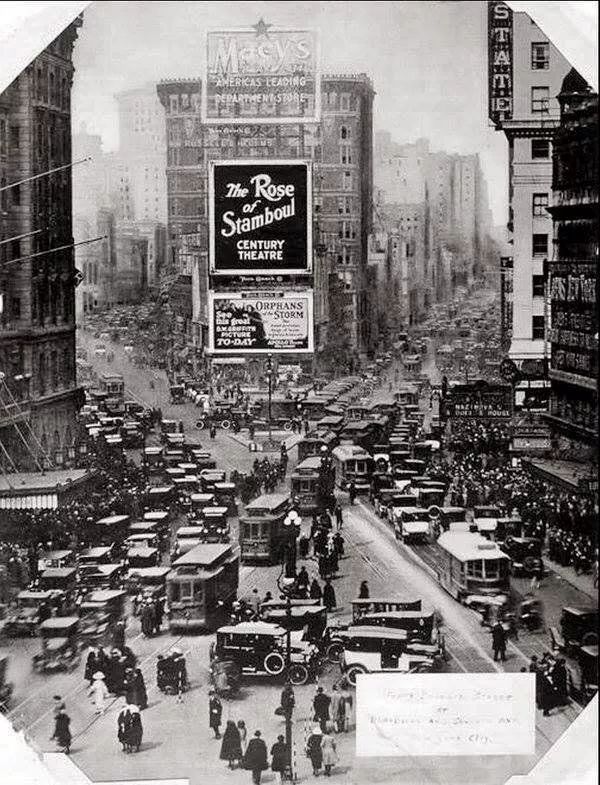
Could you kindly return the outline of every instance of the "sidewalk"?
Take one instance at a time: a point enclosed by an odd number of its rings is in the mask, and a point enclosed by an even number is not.
[[[550,560],[546,555],[544,557],[545,562],[549,569],[557,575],[562,580],[568,583],[590,598],[597,607],[598,601],[598,589],[594,588],[592,574],[585,574],[577,575],[573,567],[566,567]]]

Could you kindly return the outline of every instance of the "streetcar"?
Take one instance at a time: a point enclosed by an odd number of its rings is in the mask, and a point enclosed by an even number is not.
[[[319,509],[320,476],[321,462],[321,457],[315,455],[303,459],[297,466],[291,477],[291,491],[295,509],[302,514],[308,514],[315,512]]]
[[[200,544],[175,560],[167,577],[167,599],[169,610],[169,626],[172,631],[187,631],[216,628],[229,618],[231,607],[236,598],[239,578],[239,556],[232,546],[227,544]]]
[[[298,460],[301,462],[313,456],[320,456],[326,451],[330,451],[337,445],[339,440],[337,435],[333,431],[327,430],[310,431],[298,444]]]
[[[435,569],[438,581],[442,587],[456,599],[468,605],[470,595],[493,595],[508,594],[510,583],[510,559],[496,544],[475,533],[449,531],[440,535],[436,545],[436,564]]]
[[[252,501],[246,506],[244,514],[239,518],[239,537],[241,553],[241,559],[243,563],[253,562],[276,563],[281,561],[283,550],[289,536],[285,530],[284,521],[291,507],[290,495],[281,494],[265,494]]]
[[[354,482],[357,493],[367,493],[370,489],[370,482],[373,460],[370,454],[363,448],[354,444],[341,444],[332,451],[336,485],[345,491],[350,482]]]

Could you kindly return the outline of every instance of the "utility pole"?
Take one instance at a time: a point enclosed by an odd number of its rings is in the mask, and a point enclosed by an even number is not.
[[[267,356],[267,367],[268,389],[268,423],[269,441],[272,442],[272,355],[270,352]]]

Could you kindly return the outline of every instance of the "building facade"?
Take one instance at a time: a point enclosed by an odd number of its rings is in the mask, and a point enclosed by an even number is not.
[[[318,353],[325,350],[330,312],[329,282],[331,272],[339,277],[341,285],[334,290],[344,292],[342,309],[349,332],[351,350],[354,355],[367,351],[373,343],[368,313],[366,276],[372,200],[372,105],[374,93],[369,78],[362,74],[327,76],[322,78],[322,121],[318,124],[289,124],[262,126],[202,127],[199,110],[202,85],[198,80],[165,80],[156,87],[166,115],[168,222],[167,266],[182,269],[181,259],[190,259],[184,236],[195,235],[200,267],[206,266],[208,234],[207,186],[208,164],[213,159],[258,158],[306,159],[313,163],[314,246],[313,283],[315,290],[315,345]],[[193,334],[204,339],[208,325],[193,323]],[[208,310],[199,302],[194,311],[201,319]]]
[[[67,168],[49,175],[43,173],[72,162],[70,100],[73,75],[72,52],[81,20],[78,19],[61,33],[19,76],[0,96],[0,187],[26,180],[0,192],[0,373],[0,457],[3,467],[32,469],[63,462],[76,437],[76,415],[81,402],[81,393],[76,384],[75,359],[75,286],[77,281],[73,248],[71,169]]]
[[[551,394],[549,420],[560,448],[580,460],[589,460],[596,454],[598,439],[598,267],[599,261],[598,226],[598,96],[573,68],[565,78],[558,98],[561,109],[560,124],[554,138],[553,157],[553,196],[551,209],[554,229],[554,256],[549,262],[549,294],[551,313],[551,324],[549,333]]]
[[[522,379],[516,390],[515,405],[520,406],[525,398],[536,398],[539,410],[547,409],[549,397],[547,366],[549,350],[546,332],[549,318],[545,295],[545,266],[552,253],[552,219],[548,211],[552,198],[552,143],[559,122],[560,108],[557,98],[563,80],[571,66],[561,53],[526,13],[515,13],[503,2],[490,2],[488,22],[489,46],[489,115],[494,127],[505,134],[508,143],[509,179],[508,231],[512,250],[512,292],[508,295],[512,303],[509,356],[520,370]]]

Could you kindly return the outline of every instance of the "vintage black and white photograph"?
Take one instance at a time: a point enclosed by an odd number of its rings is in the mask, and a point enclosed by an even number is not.
[[[269,785],[326,781],[349,785],[550,785],[594,782],[597,759],[598,621],[598,6],[592,2],[365,2],[129,2],[0,3],[0,752],[1,780],[16,785],[207,785]]]

